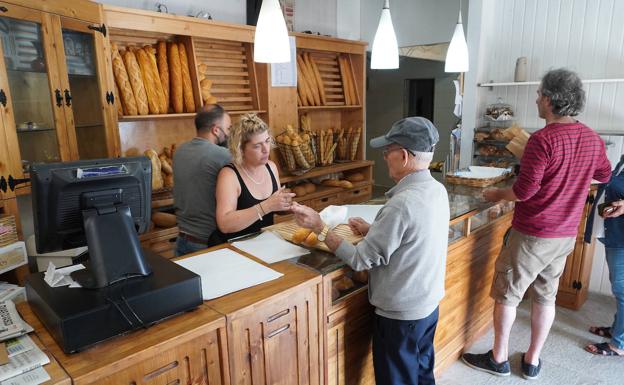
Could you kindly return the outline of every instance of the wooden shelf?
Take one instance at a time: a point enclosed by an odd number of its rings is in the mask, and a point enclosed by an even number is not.
[[[331,110],[351,110],[363,108],[362,107],[361,105],[336,105],[334,106],[330,105],[328,106],[299,106],[298,109],[299,113],[318,110],[316,111]]]
[[[170,114],[148,115],[142,115],[124,116],[118,119],[120,123],[124,122],[143,121],[167,120],[174,119],[180,119],[193,117],[197,114],[194,112],[192,113],[184,113]]]
[[[309,193],[303,196],[299,197],[295,197],[294,200],[298,202],[308,200],[324,197],[329,195],[336,194],[354,189],[365,187],[371,185],[371,181],[365,180],[367,181],[356,182],[352,183],[354,187],[348,188],[334,187],[321,185],[317,185],[317,189],[313,193]]]
[[[266,113],[266,110],[243,110],[241,111],[225,111],[230,115],[240,115],[244,114],[249,113],[261,114]]]
[[[345,163],[338,163],[327,166],[317,167],[314,168],[304,174],[300,175],[283,175],[279,178],[281,183],[286,183],[299,180],[318,177],[319,176],[360,168],[368,166],[372,166],[375,162],[368,160],[361,160]]]
[[[479,83],[478,86],[481,87],[491,87],[514,86],[520,86],[539,85],[541,81],[528,81],[524,82],[501,82],[497,83],[493,82]],[[588,83],[586,84],[595,83],[615,83],[624,82],[624,79],[618,78],[614,78],[612,79],[588,79],[582,80],[582,83]]]

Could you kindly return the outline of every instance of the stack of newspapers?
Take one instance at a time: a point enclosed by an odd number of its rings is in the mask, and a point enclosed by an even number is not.
[[[0,341],[5,342],[8,359],[8,363],[0,365],[0,385],[34,385],[42,383],[51,378],[42,366],[50,362],[48,357],[32,340],[27,334],[34,330],[20,316],[11,300],[0,302]]]

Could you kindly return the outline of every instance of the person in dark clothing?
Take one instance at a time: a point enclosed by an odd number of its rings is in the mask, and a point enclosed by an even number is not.
[[[273,224],[273,216],[275,212],[288,211],[295,193],[284,192],[284,188],[279,186],[279,176],[276,164],[269,159],[270,151],[274,140],[269,133],[268,127],[264,121],[254,114],[247,114],[242,116],[240,120],[231,130],[229,146],[232,157],[232,163],[223,168],[217,178],[216,199],[217,203],[216,214],[217,225],[223,239],[230,239],[257,232],[262,228]]]

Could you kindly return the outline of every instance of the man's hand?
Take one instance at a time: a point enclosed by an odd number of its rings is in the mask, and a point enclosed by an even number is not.
[[[370,224],[360,217],[352,217],[354,218],[349,218],[348,223],[349,226],[351,230],[355,235],[359,235],[366,236],[369,230],[370,226]]]
[[[500,200],[499,193],[499,189],[497,188],[488,188],[483,191],[482,195],[485,200],[492,202],[496,202]]]
[[[612,211],[608,213],[604,213],[603,217],[606,218],[613,218],[618,217],[623,214],[624,214],[624,200],[618,200],[620,201],[615,201],[610,204],[611,207],[615,207],[615,210]]]
[[[482,195],[485,200],[492,202],[497,202],[501,200],[512,201],[516,201],[517,198],[512,188],[488,188],[483,191]]]
[[[318,212],[311,208],[293,201],[290,208],[294,215],[296,223],[300,226],[306,228],[311,229],[318,234],[322,231],[323,227],[323,223]]]

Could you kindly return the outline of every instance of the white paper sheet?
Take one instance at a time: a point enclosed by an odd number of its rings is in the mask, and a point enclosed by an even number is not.
[[[176,263],[199,275],[201,279],[203,299],[208,300],[279,278],[282,274],[253,261],[238,253],[229,249],[220,249],[215,251],[205,253],[177,261]]]
[[[289,36],[290,50],[290,62],[284,63],[271,63],[271,87],[296,87],[297,85],[296,49],[296,42],[294,36]]]
[[[58,287],[65,286],[69,285],[70,288],[78,288],[82,286],[72,279],[70,275],[71,272],[80,270],[85,269],[85,266],[81,264],[74,265],[58,269],[56,267],[52,262],[50,262],[46,271],[44,274],[44,281],[51,287]]]
[[[269,264],[296,257],[307,254],[311,251],[286,241],[271,231],[266,231],[254,238],[241,241],[233,242],[233,246],[256,257]]]
[[[353,217],[360,217],[370,224],[373,222],[376,216],[379,211],[384,205],[346,205],[348,210],[347,215],[347,219]]]
[[[480,166],[469,166],[469,171],[464,170],[458,171],[453,175],[462,177],[471,178],[483,178],[485,179],[490,178],[497,177],[511,171],[511,169],[507,168],[488,167]]]
[[[347,222],[348,216],[348,209],[344,206],[340,206],[330,205],[323,209],[319,214],[323,222],[328,225],[330,229]]]

